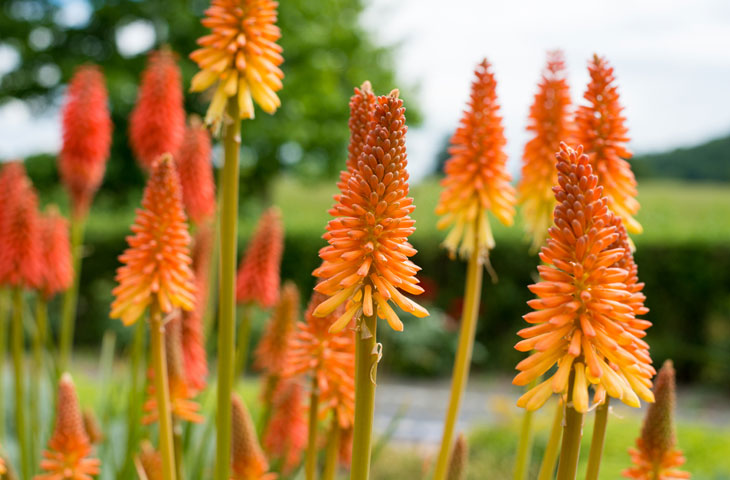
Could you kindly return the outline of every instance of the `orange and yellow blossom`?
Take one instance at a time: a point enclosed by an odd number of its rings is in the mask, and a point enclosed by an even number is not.
[[[542,282],[529,287],[539,298],[527,302],[535,311],[522,317],[532,326],[517,333],[524,339],[514,347],[520,351],[533,353],[516,366],[520,372],[512,383],[525,386],[557,365],[557,370],[539,385],[531,389],[518,400],[518,405],[532,411],[540,408],[553,393],[564,394],[569,391],[569,380],[573,379],[572,402],[576,411],[585,413],[589,408],[588,387],[594,386],[597,402],[602,402],[606,394],[634,407],[640,406],[639,398],[652,403],[651,378],[655,372],[648,353],[648,346],[641,338],[651,322],[635,318],[637,313],[644,313],[642,285],[637,283],[627,237],[620,231],[622,225],[611,212],[587,157],[580,146],[576,151],[562,143],[557,165],[559,186],[554,189],[557,204],[554,214],[554,226],[550,228],[548,241],[539,254],[545,265],[538,266]]]
[[[40,465],[44,473],[35,476],[33,480],[90,480],[100,473],[100,460],[88,457],[91,452],[92,447],[84,427],[82,415],[74,385],[70,375],[65,372],[59,382],[57,402],[57,412],[54,431],[48,444],[48,449],[43,452],[43,458]]]
[[[207,17],[201,21],[204,26],[211,29],[211,33],[198,39],[199,48],[189,56],[202,69],[192,78],[191,91],[205,91],[217,82],[217,86],[205,118],[206,123],[219,130],[228,99],[233,97],[238,103],[241,119],[254,117],[253,100],[267,113],[273,114],[281,104],[276,92],[282,88],[283,73],[279,67],[283,63],[282,48],[275,42],[282,36],[276,24],[278,3],[270,0],[213,0],[210,8],[205,13]]]
[[[273,473],[269,473],[269,464],[259,443],[250,413],[238,396],[234,394],[232,398],[232,431],[231,454],[231,480],[274,480],[278,477]]]
[[[307,406],[305,402],[305,389],[297,378],[288,378],[281,382],[272,398],[272,415],[266,427],[263,442],[264,448],[268,454],[282,460],[282,473],[289,474],[293,472],[300,463],[302,451],[306,448],[308,439]]]
[[[330,326],[333,332],[341,330],[354,318],[376,315],[387,320],[390,326],[397,331],[403,330],[403,324],[388,302],[392,301],[405,311],[420,317],[428,316],[428,312],[400,291],[416,295],[423,292],[415,275],[421,269],[408,259],[417,252],[406,239],[415,229],[410,213],[414,210],[413,201],[408,195],[408,179],[405,140],[406,127],[403,103],[396,90],[388,95],[377,97],[372,119],[369,123],[365,144],[356,164],[346,177],[336,204],[329,212],[335,218],[329,222],[324,238],[330,243],[319,252],[323,264],[312,273],[323,280],[314,289],[330,297],[315,309],[314,316],[328,316],[347,301],[346,311]]]
[[[131,228],[134,235],[127,237],[129,247],[119,258],[123,264],[117,271],[116,280],[119,284],[112,292],[115,297],[110,314],[112,318],[120,318],[126,326],[137,321],[148,306],[154,303],[164,313],[169,313],[176,308],[191,311],[195,304],[195,290],[190,255],[190,238],[185,214],[183,210],[181,187],[172,157],[163,154],[154,164],[143,195],[142,208],[137,210],[137,216]]]
[[[507,156],[504,149],[506,143],[496,95],[496,80],[488,62],[484,60],[476,68],[468,108],[464,112],[459,126],[450,141],[449,158],[445,165],[446,176],[441,183],[444,188],[435,212],[443,217],[438,222],[438,229],[452,228],[443,243],[453,257],[457,252],[466,259],[475,251],[484,261],[495,244],[487,214],[488,209],[505,225],[512,225],[515,211],[516,195],[506,168]]]
[[[667,360],[660,369],[654,383],[654,392],[657,401],[648,407],[642,428],[641,435],[636,442],[637,448],[628,449],[634,466],[621,472],[624,477],[636,480],[674,480],[687,479],[691,477],[690,473],[677,469],[686,462],[681,450],[676,448],[676,438],[673,421],[674,410],[676,401],[675,386],[675,372],[671,360]]]
[[[574,135],[570,109],[571,104],[570,91],[567,81],[563,54],[560,50],[548,53],[548,60],[530,110],[527,130],[534,135],[525,145],[523,157],[522,175],[518,186],[519,200],[526,230],[532,239],[532,247],[535,251],[542,245],[552,222],[552,215],[555,204],[555,200],[552,188],[557,182],[557,172],[555,168],[555,152],[559,150],[560,142],[569,140]]]
[[[598,176],[598,181],[604,190],[604,194],[608,199],[608,207],[623,219],[629,233],[642,233],[642,227],[635,218],[640,206],[637,200],[637,184],[630,165],[626,159],[631,158],[632,154],[625,146],[629,140],[628,129],[625,125],[626,118],[622,114],[623,108],[619,102],[619,96],[612,67],[608,63],[605,58],[594,55],[588,67],[591,80],[584,95],[589,104],[578,107],[575,118],[576,128],[576,142],[583,145],[586,152],[589,156],[594,173]]]

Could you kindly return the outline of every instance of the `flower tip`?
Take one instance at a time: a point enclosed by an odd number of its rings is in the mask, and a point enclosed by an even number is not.
[[[394,89],[389,93],[388,97],[392,98],[393,99],[398,99],[399,97],[399,89]]]

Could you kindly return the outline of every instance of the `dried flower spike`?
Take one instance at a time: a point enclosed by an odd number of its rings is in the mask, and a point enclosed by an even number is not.
[[[166,153],[176,155],[183,140],[185,125],[185,115],[180,71],[177,65],[174,54],[168,49],[164,48],[150,53],[146,67],[142,74],[137,102],[130,116],[129,136],[132,150],[143,168],[148,171],[159,156]]]
[[[677,469],[686,462],[681,450],[676,448],[676,439],[673,422],[675,403],[675,373],[671,360],[666,360],[659,372],[654,383],[654,391],[656,402],[648,406],[641,433],[636,443],[637,449],[628,449],[634,466],[622,472],[624,477],[636,480],[676,480],[690,478],[690,473]]]
[[[558,370],[519,399],[518,405],[532,411],[542,406],[552,393],[566,394],[569,381],[573,379],[572,405],[576,411],[584,413],[588,410],[588,387],[594,386],[597,401],[601,403],[607,394],[637,408],[640,398],[652,403],[651,378],[655,372],[648,353],[648,346],[642,339],[651,322],[635,318],[636,314],[646,312],[635,304],[640,299],[630,286],[635,280],[630,273],[633,260],[620,231],[621,223],[615,220],[589,163],[580,146],[574,150],[562,143],[557,165],[559,186],[554,188],[557,204],[554,214],[554,226],[550,228],[547,243],[539,254],[545,264],[538,267],[542,281],[528,288],[539,297],[527,302],[535,311],[524,316],[525,321],[534,325],[517,333],[525,339],[514,346],[518,351],[535,352],[516,366],[521,371],[512,382],[517,385],[526,385],[558,364]]]
[[[215,189],[211,151],[211,144],[210,135],[197,116],[192,116],[186,129],[184,137],[176,162],[183,192],[183,199],[187,213],[193,223],[199,225],[211,219],[215,213],[216,206]]]
[[[108,157],[110,152],[112,124],[108,107],[107,93],[102,72],[97,66],[83,66],[76,70],[67,90],[67,97],[62,116],[63,136],[63,144],[59,157],[59,167],[61,178],[71,197],[74,217],[84,216],[87,212],[94,194],[102,182]]]
[[[330,326],[333,332],[341,330],[354,318],[374,315],[386,319],[391,327],[398,331],[403,330],[403,324],[388,302],[392,300],[402,309],[419,317],[427,316],[429,312],[399,291],[417,295],[423,292],[415,275],[421,269],[408,259],[417,252],[406,239],[415,229],[410,213],[414,210],[413,201],[409,196],[405,139],[406,127],[403,104],[396,89],[390,95],[378,97],[368,129],[366,144],[342,191],[330,212],[335,218],[329,222],[324,238],[330,243],[319,252],[323,264],[312,273],[323,280],[314,289],[330,297],[315,309],[314,316],[328,316],[340,305],[347,303],[346,311]]]
[[[438,229],[452,227],[443,244],[453,256],[458,252],[465,259],[476,251],[485,261],[490,249],[494,248],[494,240],[487,215],[488,209],[506,226],[513,224],[515,197],[515,189],[510,185],[511,178],[506,169],[507,156],[504,149],[506,143],[496,95],[496,81],[489,62],[485,60],[477,66],[469,102],[458,127],[451,139],[448,151],[451,156],[445,166],[446,177],[440,182],[444,188],[435,212],[443,217],[438,222]]]
[[[532,247],[535,251],[543,244],[551,223],[555,200],[552,188],[557,182],[557,172],[555,168],[555,152],[559,150],[560,142],[572,139],[574,134],[570,109],[571,104],[570,91],[566,78],[564,57],[561,50],[548,53],[548,60],[530,111],[527,130],[535,136],[525,145],[523,157],[522,175],[518,186],[519,200],[526,230],[532,239]]]
[[[48,449],[43,452],[43,459],[40,466],[45,473],[35,476],[35,480],[60,480],[64,479],[83,480],[90,480],[100,472],[100,460],[88,457],[92,447],[85,429],[77,395],[70,375],[66,373],[60,378],[57,401],[57,413],[54,431],[48,445]]]
[[[623,219],[629,233],[642,233],[642,227],[634,217],[638,211],[640,206],[636,198],[637,194],[636,181],[630,165],[626,160],[633,155],[625,146],[629,140],[627,128],[625,124],[626,119],[622,114],[623,107],[619,104],[619,96],[612,67],[608,63],[605,58],[594,55],[588,67],[591,80],[583,96],[590,104],[581,106],[576,111],[577,143],[582,144],[591,161],[594,173],[598,176],[599,183],[604,189],[604,194],[608,199],[608,207]]]
[[[280,278],[280,266],[283,249],[283,228],[279,208],[271,207],[263,213],[239,267],[236,282],[236,303],[254,302],[263,308],[271,308],[277,301],[279,296]]]
[[[269,464],[260,446],[250,414],[241,400],[234,394],[232,398],[232,415],[231,480],[276,480],[276,474],[268,473],[269,469]]]
[[[197,40],[201,48],[189,55],[198,65],[201,70],[192,79],[191,90],[198,92],[206,90],[217,82],[217,86],[204,121],[218,130],[222,122],[224,109],[229,98],[237,100],[241,119],[254,117],[253,100],[267,113],[273,114],[281,104],[276,92],[282,88],[283,73],[279,67],[283,61],[281,54],[282,48],[275,42],[282,36],[276,24],[278,3],[270,0],[212,0],[211,6],[206,12],[206,18],[201,22],[213,32]]]
[[[283,462],[283,474],[291,474],[300,463],[302,453],[307,444],[308,437],[307,410],[305,403],[305,391],[297,379],[288,379],[278,386],[272,400],[272,416],[266,428],[266,433],[264,437],[264,448],[271,456],[281,458]]]
[[[69,236],[68,223],[56,207],[49,207],[46,214],[40,218],[41,242],[43,253],[43,269],[41,292],[45,298],[49,299],[56,294],[69,288],[73,279],[73,269]]]
[[[162,312],[169,313],[175,308],[192,311],[195,301],[195,290],[189,254],[190,237],[182,204],[181,187],[172,158],[165,154],[154,164],[143,195],[142,208],[137,211],[137,218],[131,228],[134,235],[127,237],[129,247],[119,258],[123,264],[117,271],[116,279],[119,284],[112,292],[116,298],[112,304],[111,317],[121,319],[126,326],[136,322],[150,304],[155,301]]]

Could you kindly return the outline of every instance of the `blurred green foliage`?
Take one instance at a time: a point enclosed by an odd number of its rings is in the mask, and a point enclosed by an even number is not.
[[[377,92],[386,93],[399,86],[408,109],[410,125],[417,124],[419,117],[411,89],[398,83],[394,73],[394,63],[388,48],[378,46],[360,24],[365,2],[358,0],[288,0],[280,4],[278,24],[282,31],[281,44],[284,50],[284,87],[280,94],[283,107],[272,117],[257,109],[257,119],[243,123],[242,197],[257,193],[266,195],[270,180],[280,171],[292,171],[305,178],[333,177],[342,167],[346,155],[348,105],[354,87],[369,79]],[[115,130],[112,150],[102,194],[117,200],[117,205],[126,205],[126,190],[142,185],[142,174],[136,166],[127,142],[127,119],[136,99],[138,81],[146,60],[146,53],[129,54],[129,45],[118,44],[119,33],[130,25],[155,30],[154,46],[169,45],[179,56],[186,90],[197,68],[186,56],[196,48],[196,39],[208,31],[199,24],[208,0],[134,0],[57,2],[48,0],[9,0],[0,4],[0,43],[14,48],[21,58],[18,67],[3,76],[0,85],[0,103],[11,98],[25,99],[37,113],[49,105],[60,103],[64,86],[77,66],[89,62],[101,65],[106,75]],[[66,7],[73,3],[90,6],[92,12],[87,22],[69,25],[64,19]],[[190,95],[185,98],[187,112],[202,114],[207,107],[207,95]],[[55,176],[48,176],[47,183],[55,183]]]
[[[668,178],[717,182],[730,182],[730,136],[725,136],[699,145],[687,148],[681,148],[666,152],[636,156],[632,163],[637,178]]]

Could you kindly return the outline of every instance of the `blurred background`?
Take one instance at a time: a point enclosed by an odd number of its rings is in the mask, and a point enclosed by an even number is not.
[[[409,129],[408,145],[417,232],[412,236],[432,317],[407,319],[405,334],[385,334],[383,368],[387,379],[410,378],[411,390],[401,392],[395,379],[381,410],[397,416],[403,396],[416,399],[420,381],[435,385],[450,374],[460,313],[465,265],[447,260],[433,212],[440,191],[438,184],[449,136],[455,128],[467,98],[474,66],[485,56],[494,66],[507,136],[510,172],[519,175],[527,115],[548,50],[560,48],[565,52],[574,102],[579,105],[588,79],[586,62],[594,52],[606,56],[614,67],[635,153],[631,163],[639,181],[640,220],[646,232],[635,238],[640,277],[646,284],[648,319],[654,323],[647,336],[656,364],[672,357],[682,385],[728,425],[725,405],[730,383],[730,88],[730,3],[720,0],[685,2],[639,1],[591,2],[514,2],[407,0],[287,0],[280,3],[279,18],[285,59],[281,109],[273,117],[258,111],[256,119],[243,124],[240,243],[243,247],[262,208],[273,203],[282,209],[287,232],[281,276],[294,280],[304,292],[310,291],[335,182],[346,156],[348,103],[353,87],[369,79],[379,94],[399,87],[406,104]],[[0,160],[23,158],[43,201],[66,205],[54,162],[61,143],[59,115],[66,83],[77,65],[99,63],[106,74],[115,128],[112,156],[88,226],[76,341],[79,348],[97,349],[105,329],[116,330],[122,344],[130,335],[119,322],[107,320],[114,272],[144,181],[127,143],[127,117],[134,105],[140,73],[150,50],[168,44],[178,55],[187,88],[196,68],[187,57],[204,31],[199,22],[208,0],[2,0],[0,12]],[[506,380],[521,357],[513,348],[530,295],[525,285],[534,282],[538,257],[530,254],[518,215],[517,225],[509,229],[495,225],[497,246],[490,257],[500,281],[485,285],[473,370],[489,391],[513,395]],[[204,113],[208,100],[205,95],[188,94],[185,102],[189,113]],[[441,410],[436,411],[434,430],[438,440]],[[392,416],[382,419],[381,428],[386,430]]]

